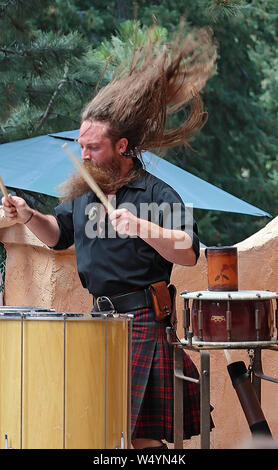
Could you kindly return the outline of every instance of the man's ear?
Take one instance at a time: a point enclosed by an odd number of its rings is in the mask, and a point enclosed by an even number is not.
[[[128,140],[126,138],[122,138],[118,140],[116,144],[116,151],[121,155],[125,153],[128,145]]]

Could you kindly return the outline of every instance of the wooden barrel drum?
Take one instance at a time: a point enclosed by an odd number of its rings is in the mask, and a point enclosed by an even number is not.
[[[89,314],[69,314],[17,308],[2,307],[0,314],[0,448],[7,447],[29,449],[84,448],[99,449],[123,447],[127,447],[130,439],[129,432],[130,406],[130,352],[131,320],[126,317],[108,317],[94,318]]]

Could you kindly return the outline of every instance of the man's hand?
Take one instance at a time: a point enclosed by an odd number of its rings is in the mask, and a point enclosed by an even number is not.
[[[4,196],[2,199],[2,203],[4,211],[5,216],[7,219],[16,221],[18,223],[24,224],[30,217],[34,211],[28,205],[24,199],[16,196],[8,195],[8,201]]]
[[[115,209],[109,216],[113,227],[115,231],[121,235],[138,236],[139,219],[135,216],[128,210],[124,208],[120,209]]]

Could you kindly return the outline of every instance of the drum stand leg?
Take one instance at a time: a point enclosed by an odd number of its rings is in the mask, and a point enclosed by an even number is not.
[[[201,449],[210,449],[210,356],[208,351],[201,351],[200,354],[201,365],[200,366],[201,371],[200,378],[200,401],[201,423]]]
[[[259,401],[260,404],[261,402],[261,377],[255,374],[257,373],[255,373],[258,369],[260,372],[261,368],[261,349],[257,348],[254,351],[253,366],[251,370],[252,375],[252,379],[251,381],[254,388]]]
[[[183,400],[183,380],[200,383],[200,423],[201,427],[200,431],[201,443],[201,449],[210,449],[210,356],[208,351],[201,351],[200,354],[200,380],[199,380],[184,376],[183,371],[183,348],[174,345],[174,448],[179,449],[183,449],[183,409],[184,405]]]

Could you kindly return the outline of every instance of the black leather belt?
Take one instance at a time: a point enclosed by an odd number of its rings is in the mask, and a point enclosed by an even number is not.
[[[94,299],[94,307],[95,311],[107,311],[114,310],[119,313],[124,313],[144,308],[152,307],[152,302],[150,293],[148,288],[143,290],[134,291],[127,293],[118,295],[110,296],[101,296]]]

